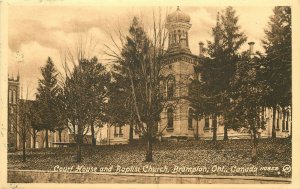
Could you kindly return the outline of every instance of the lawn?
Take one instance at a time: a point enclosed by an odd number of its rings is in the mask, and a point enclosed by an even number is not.
[[[27,150],[27,161],[23,164],[21,151],[8,154],[8,169],[41,170],[57,170],[58,166],[61,168],[82,166],[86,168],[93,167],[97,167],[97,172],[129,172],[175,174],[214,175],[242,175],[261,176],[284,177],[291,177],[291,172],[283,168],[291,166],[292,159],[291,156],[291,139],[262,139],[259,141],[258,154],[258,162],[254,164],[250,163],[251,147],[251,140],[241,140],[217,141],[215,144],[211,141],[186,141],[174,142],[176,141],[155,142],[153,149],[153,162],[144,162],[146,145],[140,142],[130,145],[100,146],[95,147],[87,146],[83,146],[83,161],[79,164],[76,163],[76,147],[61,148],[35,149]],[[112,170],[107,169],[112,167]]]

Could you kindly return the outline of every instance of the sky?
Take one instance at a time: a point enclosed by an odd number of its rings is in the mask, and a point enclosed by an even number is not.
[[[164,7],[111,7],[107,6],[103,7],[99,6],[10,6],[8,14],[8,43],[9,48],[8,53],[8,73],[10,77],[20,74],[23,88],[29,88],[29,98],[34,99],[38,82],[41,77],[41,67],[45,65],[48,57],[51,57],[57,69],[61,72],[63,71],[62,67],[64,60],[64,53],[69,51],[73,53],[79,37],[83,37],[89,45],[88,56],[97,56],[100,61],[107,65],[106,57],[103,52],[108,49],[104,45],[113,45],[110,35],[117,39],[116,35],[116,31],[120,30],[124,32],[128,31],[129,26],[133,16],[137,16],[142,18],[146,31],[150,31],[153,10],[157,16],[160,8],[163,18],[167,14],[176,10],[176,6]],[[193,54],[197,55],[199,51],[198,46],[199,41],[206,43],[207,40],[211,40],[211,28],[215,25],[217,12],[225,9],[227,7],[180,6],[181,11],[190,15],[192,27],[189,32],[189,46]],[[269,6],[263,7],[248,6],[246,7],[233,7],[239,19],[238,23],[248,38],[248,42],[255,41],[255,50],[263,51],[261,40],[264,36],[264,29],[266,29],[269,18],[273,13],[272,11],[273,7]],[[246,42],[241,49],[245,50],[249,47]]]

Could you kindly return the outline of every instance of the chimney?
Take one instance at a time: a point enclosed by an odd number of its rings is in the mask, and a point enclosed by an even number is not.
[[[253,51],[254,45],[256,43],[252,42],[247,43],[249,44],[249,54],[252,55],[254,54],[254,49]]]
[[[20,80],[20,76],[19,71],[18,69],[17,80],[18,82]]]
[[[204,44],[201,40],[199,43],[199,56],[201,57],[205,56],[203,54],[204,47]]]

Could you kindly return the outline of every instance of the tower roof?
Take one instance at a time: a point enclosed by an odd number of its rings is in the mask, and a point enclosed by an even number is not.
[[[167,23],[179,23],[177,22],[185,23],[189,23],[190,21],[190,16],[188,14],[184,13],[180,10],[179,6],[178,6],[176,11],[175,11],[167,16]]]

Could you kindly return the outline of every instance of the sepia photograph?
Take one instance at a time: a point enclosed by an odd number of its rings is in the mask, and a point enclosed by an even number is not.
[[[7,28],[7,44],[1,41],[1,49],[7,46],[5,63],[6,75],[2,77],[7,88],[1,87],[1,93],[5,93],[1,106],[5,107],[5,124],[1,124],[1,132],[5,131],[4,155],[8,163],[0,165],[7,167],[7,187],[16,188],[23,183],[118,184],[214,184],[264,184],[291,185],[294,176],[292,172],[295,149],[292,145],[295,130],[292,94],[292,20],[292,5],[254,4],[250,6],[234,4],[208,5],[186,4],[182,1],[165,5],[119,4],[113,5],[97,3],[93,4],[63,4],[39,1],[43,4],[5,4]],[[1,2],[1,12],[5,8]]]

